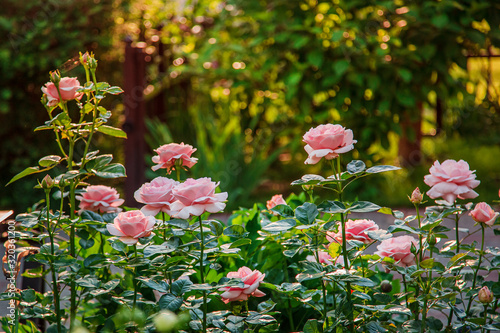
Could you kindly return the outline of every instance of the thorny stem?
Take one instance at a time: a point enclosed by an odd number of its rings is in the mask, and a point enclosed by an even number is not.
[[[476,284],[477,275],[481,267],[482,257],[484,249],[485,235],[485,230],[484,223],[480,223],[481,227],[482,240],[481,243],[481,249],[479,255],[477,267],[475,271],[474,272],[472,285],[472,289],[470,290],[475,290]],[[466,313],[469,314],[469,313],[472,303],[474,297],[472,295],[469,300]]]
[[[57,324],[58,332],[62,332],[61,329],[60,304],[59,292],[57,282],[57,277],[53,260],[54,260],[55,256],[54,237],[50,227],[50,190],[45,190],[46,199],[47,221],[47,230],[49,235],[50,241],[51,253],[52,257],[50,260],[51,271],[52,275],[53,293],[55,305],[56,318]]]
[[[204,274],[203,257],[204,259],[204,238],[203,229],[202,218],[200,214],[199,218],[199,222],[201,238],[200,241],[201,241],[200,248],[200,271],[201,283],[203,284],[205,283]],[[206,291],[203,291],[203,332],[207,332],[207,296]]]
[[[134,310],[136,306],[137,292],[137,284],[136,280],[137,272],[137,265],[134,269],[133,285],[134,287],[133,304],[133,305]],[[136,260],[137,256],[137,246],[138,245],[134,244],[134,257]]]
[[[488,303],[484,304],[484,324],[485,326],[487,322],[487,317]],[[484,325],[483,327],[481,329],[481,333],[484,333],[485,331]]]
[[[289,323],[291,331],[295,331],[295,328],[293,318],[292,307],[291,300],[289,295],[287,295],[287,305],[288,303],[287,309],[289,321]],[[286,257],[285,260],[283,262],[283,266],[284,266],[283,270],[284,272],[285,282],[289,283],[288,270],[287,262]]]

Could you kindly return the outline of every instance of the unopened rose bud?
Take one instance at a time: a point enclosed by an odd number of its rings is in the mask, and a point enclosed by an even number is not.
[[[58,70],[54,71],[51,71],[50,74],[50,81],[56,85],[57,86],[61,79],[61,78],[60,74]]]
[[[41,99],[41,103],[44,105],[48,105],[48,98],[46,94],[43,94]]]
[[[91,70],[95,70],[97,67],[97,60],[93,57],[95,56],[91,55],[88,58],[88,66]]]
[[[416,205],[420,204],[423,200],[423,195],[420,191],[418,187],[417,187],[412,193],[411,197],[409,197],[410,201],[414,204]]]
[[[176,326],[178,324],[179,320],[176,314],[168,310],[164,310],[159,313],[153,318],[153,322],[159,332],[163,333],[167,332],[171,332]]]
[[[431,234],[428,238],[427,242],[430,246],[434,246],[437,242],[436,236],[433,234]]]
[[[51,189],[54,185],[54,180],[47,174],[43,179],[41,183],[41,187],[44,189]]]
[[[493,300],[493,295],[492,293],[486,285],[485,287],[481,288],[478,294],[478,298],[481,303],[491,303]]]
[[[381,291],[385,293],[388,293],[392,291],[392,285],[390,281],[386,280],[385,280],[381,282],[380,287]]]

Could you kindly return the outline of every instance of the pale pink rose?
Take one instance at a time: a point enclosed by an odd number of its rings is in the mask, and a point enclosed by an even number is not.
[[[271,199],[267,201],[266,206],[269,210],[278,205],[282,205],[280,204],[286,205],[286,202],[281,194],[275,194]]]
[[[179,144],[175,143],[171,143],[169,144],[163,145],[158,148],[154,150],[158,155],[153,157],[152,161],[158,165],[152,167],[153,172],[164,167],[170,175],[172,169],[176,167],[176,162],[178,166],[179,165],[189,168],[196,164],[198,159],[190,156],[198,149],[191,147],[193,146],[183,143]]]
[[[346,129],[340,125],[326,124],[324,125],[320,125],[315,128],[312,128],[304,134],[303,141],[308,144],[304,148],[309,155],[304,164],[317,164],[324,156],[328,161],[339,156],[339,154],[348,152],[354,148],[353,144],[358,141],[353,140],[353,133],[351,129]]]
[[[176,201],[170,204],[170,209],[174,217],[185,219],[192,215],[199,216],[205,212],[216,213],[222,211],[226,206],[225,202],[228,196],[227,192],[215,193],[215,190],[219,183],[212,182],[211,178],[205,177],[197,179],[188,178],[185,182],[180,184],[173,188],[172,192]]]
[[[424,182],[432,188],[426,193],[430,198],[435,199],[440,197],[452,204],[457,198],[464,199],[470,199],[475,198],[479,195],[472,189],[479,185],[481,181],[475,180],[476,176],[473,171],[470,170],[468,163],[462,160],[458,161],[452,160],[446,160],[441,164],[437,160],[430,169],[430,175],[426,175],[424,178]]]
[[[487,203],[483,202],[479,203],[475,206],[475,207],[469,214],[473,219],[475,221],[480,223],[484,223],[490,226],[492,226],[496,220],[499,214],[499,213],[494,211]]]
[[[151,233],[156,222],[154,216],[145,216],[140,210],[134,210],[125,212],[119,213],[112,223],[107,224],[107,229],[110,234],[120,237],[120,240],[127,245],[133,245],[137,243],[139,238],[144,237],[148,237]]]
[[[78,93],[77,90],[81,88],[80,83],[75,77],[62,77],[59,83],[60,98],[56,87],[54,83],[50,82],[47,82],[44,87],[41,88],[42,92],[47,95],[48,101],[47,106],[53,106],[57,105],[60,101],[61,96],[62,101],[67,101],[75,99],[80,99],[84,93]]]
[[[377,247],[378,251],[374,252],[381,257],[389,257],[395,260],[397,265],[404,267],[407,267],[415,264],[415,257],[411,250],[412,243],[418,249],[418,243],[416,239],[411,236],[406,235],[404,236],[394,237],[387,239],[383,240]]]
[[[333,259],[329,254],[328,252],[324,251],[318,251],[319,261],[319,263],[323,263],[327,265],[332,265],[333,263]],[[336,264],[344,265],[344,257],[342,256],[338,256],[335,261],[335,265]],[[317,262],[316,256],[314,255],[308,255],[306,258],[307,261],[313,262]]]
[[[138,202],[146,204],[141,210],[144,214],[154,216],[161,211],[171,215],[170,205],[176,200],[172,193],[173,188],[181,183],[165,177],[157,177],[150,182],[142,185],[134,194],[134,199]]]
[[[252,270],[247,267],[240,267],[237,272],[229,272],[227,275],[228,278],[236,278],[240,279],[244,283],[244,287],[224,287],[219,289],[220,291],[224,291],[221,296],[224,303],[228,303],[234,301],[242,301],[247,300],[249,296],[262,297],[266,295],[263,292],[257,289],[259,285],[263,280],[266,275],[257,270]]]
[[[89,185],[81,195],[77,195],[76,199],[80,200],[79,209],[80,207],[80,213],[85,210],[102,213],[114,213],[121,212],[122,208],[117,208],[124,203],[124,199],[120,199],[118,192],[113,188],[107,186],[101,185]]]
[[[346,235],[346,240],[353,240],[362,242],[367,245],[373,241],[367,234],[368,231],[374,231],[379,229],[379,227],[374,221],[366,219],[359,219],[357,220],[349,220],[345,223]],[[342,244],[342,233],[341,226],[339,226],[339,230],[337,233],[333,232],[327,232],[327,240],[331,242],[335,240],[336,241]]]

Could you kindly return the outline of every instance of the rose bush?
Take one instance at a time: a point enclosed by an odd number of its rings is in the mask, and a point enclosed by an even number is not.
[[[324,157],[333,174],[327,177],[309,174],[291,183],[299,191],[285,200],[281,196],[225,215],[209,216],[225,209],[227,193],[218,190],[219,183],[208,177],[180,179],[180,169],[194,167],[193,146],[170,144],[158,148],[154,170],[177,170],[177,181],[160,175],[135,191],[136,202],[144,204],[141,210],[125,207],[114,189],[99,185],[87,185],[103,178],[125,177],[125,169],[108,155],[99,155],[97,150],[91,149],[92,135],[109,119],[109,112],[102,112],[101,99],[107,94],[119,94],[121,90],[101,81],[94,85],[97,61],[88,53],[80,57],[89,81],[76,91],[83,100],[49,106],[44,102],[50,121],[37,129],[53,130],[60,154],[42,157],[38,167],[30,167],[13,177],[12,182],[33,174],[45,174],[35,187],[45,193],[45,199],[38,209],[16,216],[15,240],[7,241],[4,272],[9,282],[16,280],[22,258],[27,256],[44,267],[26,270],[26,277],[50,278],[46,291],[12,290],[1,295],[14,306],[14,312],[0,320],[6,332],[42,332],[35,325],[35,318],[48,322],[47,332],[87,331],[92,332],[289,332],[437,332],[482,331],[498,329],[498,282],[489,278],[500,270],[500,254],[497,248],[485,247],[485,229],[492,227],[494,235],[500,233],[496,223],[498,214],[487,204],[457,203],[456,199],[472,198],[479,183],[466,162],[446,160],[442,165],[436,161],[425,181],[430,187],[428,194],[432,199],[444,198],[424,208],[423,194],[417,189],[408,197],[416,210],[410,215],[366,201],[349,199],[348,185],[367,176],[400,169],[381,164],[369,168],[359,159],[344,164],[338,157],[352,149],[354,143],[352,131],[333,124],[322,125],[307,132],[304,138],[309,155],[307,163],[316,164]],[[393,224],[383,230],[372,220],[360,219],[351,214],[385,213]],[[460,228],[460,218],[468,212],[478,224]],[[104,128],[103,133],[122,138],[126,136],[120,129]],[[467,238],[479,230],[482,234],[479,245]],[[51,119],[65,119],[71,115],[76,117],[65,126]],[[317,190],[328,190],[329,196],[321,201]],[[448,219],[455,221],[454,231],[443,222]],[[58,74],[52,76],[54,85],[63,81]],[[8,259],[9,253],[18,253],[17,261]],[[52,169],[61,172],[53,178],[47,172]],[[376,244],[377,251],[371,252],[371,244]],[[73,151],[82,152],[77,160]]]

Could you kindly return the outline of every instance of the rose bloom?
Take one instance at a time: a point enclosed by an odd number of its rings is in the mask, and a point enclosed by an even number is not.
[[[333,259],[329,254],[328,252],[324,251],[318,251],[319,261],[319,263],[323,263],[327,265],[332,265],[333,263]],[[342,256],[338,256],[335,261],[335,265],[336,264],[344,265],[344,257]],[[316,257],[315,255],[308,255],[306,258],[307,261],[313,262],[317,262]]]
[[[469,214],[473,219],[475,221],[479,223],[484,223],[490,226],[492,226],[496,220],[499,214],[499,213],[494,211],[487,203],[483,202],[479,203],[475,206],[475,207]]]
[[[437,160],[430,169],[430,175],[426,175],[424,178],[424,182],[432,188],[426,193],[430,198],[435,199],[441,197],[450,203],[453,203],[457,197],[461,199],[470,199],[475,198],[479,195],[472,189],[479,185],[481,181],[475,180],[476,176],[473,171],[470,170],[468,163],[462,160],[458,161],[452,160],[446,160],[441,164]]]
[[[140,237],[148,237],[151,233],[156,221],[153,216],[145,216],[140,210],[132,210],[134,211],[123,212],[118,214],[113,223],[110,223],[106,226],[109,233],[115,236],[118,236],[122,242],[128,245],[135,245]]]
[[[278,205],[282,204],[286,205],[286,202],[281,194],[275,194],[271,199],[267,201],[266,206],[269,210]]]
[[[137,202],[147,204],[140,209],[144,214],[154,216],[161,211],[171,215],[170,204],[176,200],[172,193],[173,188],[181,183],[165,177],[157,177],[150,182],[144,184],[134,193],[134,197]]]
[[[366,219],[360,219],[358,220],[349,220],[345,223],[346,235],[346,240],[354,240],[362,242],[365,244],[370,244],[373,240],[367,235],[366,231],[371,231],[378,230],[379,227],[374,221]],[[342,231],[340,225],[338,233],[331,232],[327,232],[327,240],[331,242],[335,240],[340,243],[342,242]]]
[[[220,291],[224,291],[221,296],[224,303],[228,303],[234,301],[242,301],[247,300],[249,296],[262,297],[266,295],[263,292],[257,289],[259,285],[263,280],[266,275],[257,270],[252,270],[247,267],[240,267],[237,272],[229,272],[227,275],[228,278],[236,278],[240,279],[244,283],[244,287],[224,287],[219,289]]]
[[[114,213],[121,212],[122,208],[117,208],[124,203],[124,199],[120,199],[118,192],[113,188],[107,186],[101,185],[91,185],[86,188],[86,192],[83,192],[82,195],[77,195],[76,199],[80,200],[79,209],[80,207],[80,213],[86,210],[101,213]]]
[[[59,86],[59,90],[61,97],[62,101],[67,101],[75,99],[80,99],[84,93],[78,93],[77,89],[81,88],[80,83],[75,77],[64,77],[60,79]],[[60,101],[58,90],[53,82],[47,82],[44,87],[41,88],[42,92],[47,95],[48,101],[47,105],[52,107],[57,105]]]
[[[406,236],[393,237],[382,241],[377,247],[378,251],[374,252],[381,257],[388,257],[393,258],[396,262],[396,264],[403,267],[407,267],[415,264],[415,257],[413,253],[411,253],[411,244],[418,248],[418,243],[416,239],[411,236],[404,235]]]
[[[169,205],[172,215],[179,218],[186,219],[191,215],[198,216],[202,215],[205,212],[216,213],[222,211],[226,206],[225,202],[228,196],[227,192],[215,193],[215,190],[219,183],[212,182],[211,178],[206,177],[197,179],[188,178],[185,182],[178,185],[172,189],[172,193],[176,201]]]
[[[175,143],[171,143],[169,144],[163,145],[158,148],[154,150],[158,155],[153,157],[152,161],[158,165],[152,167],[153,172],[164,167],[170,175],[172,169],[176,167],[176,160],[181,165],[190,168],[197,163],[198,158],[192,158],[191,156],[197,149],[189,145],[183,143],[179,144]]]
[[[353,144],[358,141],[353,140],[353,132],[349,129],[347,130],[340,125],[326,124],[311,129],[303,135],[303,141],[308,144],[304,148],[309,155],[304,164],[317,164],[324,156],[328,161],[339,156],[339,154],[348,152],[354,148]]]

